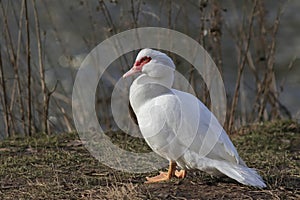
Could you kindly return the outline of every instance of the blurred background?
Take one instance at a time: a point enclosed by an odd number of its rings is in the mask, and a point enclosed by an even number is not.
[[[300,121],[300,67],[300,40],[299,36],[300,1],[244,0],[246,1],[230,0],[223,1],[191,0],[184,1],[176,0],[127,0],[123,1],[111,0],[50,0],[37,1],[33,0],[0,0],[0,25],[1,29],[0,40],[0,138],[18,135],[30,135],[41,132],[52,133],[71,132],[75,129],[72,117],[72,88],[77,71],[85,57],[92,49],[104,40],[115,34],[137,27],[162,27],[177,30],[195,39],[209,52],[222,74],[226,90],[228,107],[225,128],[230,131],[249,123],[286,118]],[[116,128],[110,111],[110,98],[114,85],[126,70],[131,66],[138,51],[124,55],[109,66],[105,76],[99,82],[96,104],[99,122],[107,129]],[[209,106],[209,95],[201,77],[191,65],[178,56],[170,53],[177,67],[177,70],[189,80],[199,98]]]

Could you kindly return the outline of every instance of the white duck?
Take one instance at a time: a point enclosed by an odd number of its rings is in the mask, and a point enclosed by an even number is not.
[[[172,177],[184,178],[186,175],[186,169],[198,169],[217,176],[224,174],[233,179],[243,184],[259,187],[267,187],[262,179],[254,169],[248,168],[244,162],[239,156],[234,146],[226,133],[216,118],[201,101],[191,94],[176,90],[172,88],[174,77],[175,66],[171,58],[165,54],[155,50],[149,49],[144,49],[139,52],[133,67],[128,72],[123,75],[124,78],[139,72],[142,74],[134,80],[130,88],[130,103],[136,115],[141,132],[149,146],[159,155],[169,160],[170,163],[168,172],[161,172],[158,176],[147,178],[147,183],[158,182],[168,180]],[[177,165],[182,169],[179,171],[175,170]]]

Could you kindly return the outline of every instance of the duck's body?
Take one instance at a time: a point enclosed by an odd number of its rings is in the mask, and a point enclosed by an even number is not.
[[[248,168],[244,162],[239,156],[234,146],[226,133],[216,118],[201,101],[191,94],[173,89],[172,88],[175,66],[172,60],[163,53],[149,49],[144,49],[138,54],[134,67],[123,76],[125,77],[137,72],[143,72],[140,76],[135,79],[130,88],[130,103],[136,115],[141,132],[148,144],[156,153],[170,161],[170,167],[168,173],[164,173],[152,178],[148,178],[148,182],[156,182],[169,179],[174,175],[183,178],[186,174],[184,170],[189,169],[198,169],[209,173],[213,175],[220,175],[224,174],[244,184],[260,187],[265,187],[265,184],[255,170]],[[179,172],[175,172],[176,165],[183,169]]]

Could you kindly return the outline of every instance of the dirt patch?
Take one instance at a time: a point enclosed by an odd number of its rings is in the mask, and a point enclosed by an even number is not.
[[[174,179],[168,182],[153,184],[144,184],[145,176],[155,175],[159,172],[145,174],[130,174],[114,170],[102,164],[91,156],[81,143],[76,133],[72,133],[53,136],[39,135],[29,138],[18,138],[2,141],[0,145],[0,199],[300,199],[300,155],[299,151],[300,131],[300,125],[290,121],[280,121],[253,125],[240,129],[231,137],[241,156],[250,167],[255,167],[267,183],[267,189],[259,189],[242,185],[228,178],[215,178],[196,170],[190,171],[184,180]],[[144,141],[132,138],[124,134],[107,133],[114,143],[125,149],[136,151],[140,148],[144,153],[149,150]]]

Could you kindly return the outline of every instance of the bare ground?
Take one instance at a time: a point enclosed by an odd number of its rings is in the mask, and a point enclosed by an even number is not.
[[[249,166],[257,169],[266,182],[268,187],[264,189],[259,189],[242,185],[228,178],[215,178],[196,170],[188,172],[188,176],[184,180],[174,179],[168,182],[153,184],[144,184],[145,176],[150,176],[159,173],[145,174],[130,174],[114,170],[102,164],[90,155],[78,138],[77,134],[73,133],[51,136],[40,134],[30,138],[16,138],[3,141],[0,144],[0,199],[300,199],[300,125],[290,121],[277,121],[243,127],[231,136],[240,154]],[[149,149],[143,141],[134,139],[119,133],[112,133],[107,133],[114,143],[118,143],[120,147],[130,149]]]

